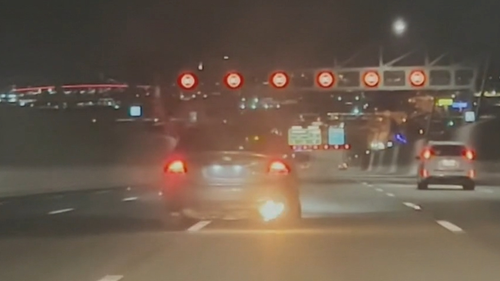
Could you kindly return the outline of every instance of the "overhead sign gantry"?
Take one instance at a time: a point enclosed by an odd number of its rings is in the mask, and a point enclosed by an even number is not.
[[[299,76],[309,76],[316,77],[314,84],[309,86],[297,86],[293,89],[301,90],[358,91],[407,91],[424,90],[439,91],[443,90],[470,91],[475,91],[478,74],[478,67],[481,63],[462,61],[445,62],[449,58],[449,54],[444,54],[431,58],[427,53],[417,60],[423,63],[407,66],[401,62],[415,54],[418,50],[414,50],[387,62],[384,59],[383,52],[379,51],[378,65],[366,66],[367,67],[351,66],[347,63],[337,63],[331,67],[307,69],[302,70]],[[359,54],[357,54],[346,61],[349,62]]]

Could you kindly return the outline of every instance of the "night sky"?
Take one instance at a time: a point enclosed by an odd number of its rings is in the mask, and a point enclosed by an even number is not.
[[[209,61],[228,55],[244,68],[257,68],[322,66],[333,60],[334,55],[345,59],[356,50],[378,42],[406,49],[415,44],[425,44],[434,49],[445,50],[451,48],[460,49],[466,53],[495,50],[497,61],[500,53],[500,1],[496,0],[422,0],[418,1],[396,0],[330,0],[309,0],[226,1],[218,0],[161,1],[47,0],[2,2],[0,22],[0,79],[4,81],[11,79],[21,79],[34,81],[38,79],[57,79],[64,81],[93,79],[101,72],[108,76],[131,80],[148,81],[156,74],[168,75],[200,60]],[[395,38],[391,33],[391,22],[397,17],[403,17],[409,22],[409,31],[403,38]]]

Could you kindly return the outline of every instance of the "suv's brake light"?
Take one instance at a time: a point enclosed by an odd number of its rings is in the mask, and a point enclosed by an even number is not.
[[[290,170],[288,166],[284,163],[281,161],[274,161],[270,163],[268,172],[271,174],[281,175],[285,175],[289,174]]]
[[[474,152],[472,150],[468,149],[464,151],[464,157],[468,159],[469,160],[473,160],[475,157]]]
[[[187,172],[186,166],[184,162],[180,160],[176,160],[171,162],[165,167],[165,172],[171,174],[183,174]]]

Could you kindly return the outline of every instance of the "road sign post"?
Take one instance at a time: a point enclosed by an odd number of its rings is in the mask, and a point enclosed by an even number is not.
[[[199,80],[198,82],[198,78],[194,73],[188,72],[187,73],[183,73],[178,76],[177,83],[180,88],[184,90],[193,90],[198,86]]]
[[[365,86],[371,88],[377,87],[380,83],[380,76],[377,71],[373,71],[369,70],[371,71],[367,71],[363,74],[362,79]]]
[[[224,84],[230,89],[234,89],[232,90],[238,89],[242,87],[244,82],[243,76],[239,73],[235,72],[231,72],[227,74],[226,74],[224,78]]]
[[[427,79],[426,76],[425,72],[421,70],[415,70],[411,72],[409,76],[409,81],[412,86],[417,87],[421,87],[425,85]]]
[[[279,71],[278,72],[274,72],[270,77],[269,82],[274,88],[279,89],[283,89],[287,87],[289,83],[289,76],[285,73],[287,72]]]
[[[331,88],[335,83],[335,78],[334,74],[330,71],[322,71],[318,73],[316,77],[316,82],[319,87],[324,89]]]

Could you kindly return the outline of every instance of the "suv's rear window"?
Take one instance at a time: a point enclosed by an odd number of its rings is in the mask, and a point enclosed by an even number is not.
[[[436,145],[431,147],[431,151],[432,150],[434,155],[439,156],[461,156],[466,149],[466,147],[461,145]]]

